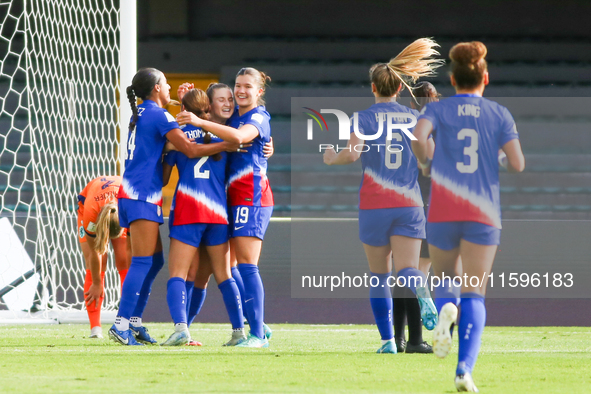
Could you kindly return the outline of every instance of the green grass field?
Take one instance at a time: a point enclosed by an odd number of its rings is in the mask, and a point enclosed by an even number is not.
[[[202,347],[163,348],[158,346],[125,348],[106,340],[88,339],[87,325],[13,326],[0,326],[0,392],[30,392],[173,393],[206,392],[353,392],[449,393],[456,391],[453,382],[458,346],[444,361],[432,355],[401,354],[393,355],[374,353],[380,344],[375,326],[358,325],[328,326],[306,325],[272,325],[274,332],[269,349],[222,348],[221,344],[230,337],[228,325],[194,324],[191,331],[194,338],[204,343]],[[473,376],[481,393],[591,393],[591,327],[552,328],[487,327],[484,334],[482,350]],[[149,324],[150,332],[162,342],[172,331],[172,324]],[[430,333],[424,332],[425,338],[431,340]]]

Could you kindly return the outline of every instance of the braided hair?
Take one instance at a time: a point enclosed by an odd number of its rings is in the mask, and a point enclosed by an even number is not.
[[[154,86],[158,84],[162,78],[163,74],[162,72],[154,68],[141,68],[135,75],[132,81],[132,85],[127,87],[126,92],[132,111],[132,118],[129,125],[129,132],[132,132],[135,128],[138,119],[137,98],[144,100],[152,93]]]

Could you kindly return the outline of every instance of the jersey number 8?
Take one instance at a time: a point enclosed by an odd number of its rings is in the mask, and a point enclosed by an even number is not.
[[[462,173],[474,173],[478,168],[478,135],[475,129],[463,128],[465,129],[460,130],[457,136],[458,140],[465,140],[466,136],[470,138],[470,145],[464,147],[463,154],[469,158],[469,164],[464,164],[464,162],[457,162],[456,165],[457,170]]]

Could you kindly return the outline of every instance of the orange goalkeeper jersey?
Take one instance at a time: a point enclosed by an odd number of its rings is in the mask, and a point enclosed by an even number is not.
[[[94,236],[96,231],[96,224],[97,218],[103,206],[110,202],[118,203],[117,196],[121,183],[122,178],[119,176],[101,176],[88,183],[78,197],[78,214],[87,235]]]

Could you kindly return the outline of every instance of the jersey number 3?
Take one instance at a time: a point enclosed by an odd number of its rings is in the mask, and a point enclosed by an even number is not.
[[[464,164],[464,161],[456,163],[456,167],[459,172],[464,173],[474,173],[478,168],[478,135],[475,129],[463,128],[465,129],[460,130],[457,136],[458,140],[465,140],[466,136],[470,138],[470,145],[464,147],[463,154],[469,158],[469,164]]]

